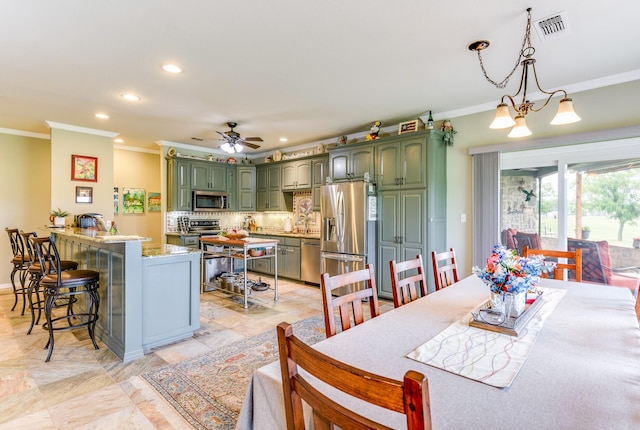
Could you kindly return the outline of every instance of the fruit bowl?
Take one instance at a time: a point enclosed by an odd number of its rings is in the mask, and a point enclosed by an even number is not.
[[[253,248],[248,250],[249,254],[252,257],[257,257],[262,256],[265,254],[265,250],[261,248]]]

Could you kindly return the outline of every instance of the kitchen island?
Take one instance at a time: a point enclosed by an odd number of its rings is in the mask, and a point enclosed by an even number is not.
[[[253,238],[246,237],[241,239],[230,239],[224,236],[210,236],[200,238],[203,251],[203,268],[204,266],[204,259],[208,256],[213,257],[217,256],[226,257],[243,260],[244,275],[243,279],[244,285],[242,292],[244,297],[244,308],[248,310],[248,296],[249,292],[247,282],[248,277],[247,272],[247,262],[252,260],[261,259],[274,259],[275,264],[274,281],[274,301],[278,301],[278,274],[277,270],[278,252],[278,240]],[[208,251],[208,245],[222,248],[223,252],[213,251]],[[205,292],[205,286],[209,284],[207,279],[203,279],[202,291]],[[251,255],[251,251],[261,249],[260,254]],[[234,269],[232,265],[231,271]]]
[[[52,233],[62,259],[78,261],[80,269],[97,270],[100,274],[100,302],[97,335],[119,358],[126,362],[143,356],[145,351],[183,339],[191,337],[199,325],[200,250],[172,245],[150,244],[149,239],[138,236],[112,235],[106,232],[84,229],[54,229]]]

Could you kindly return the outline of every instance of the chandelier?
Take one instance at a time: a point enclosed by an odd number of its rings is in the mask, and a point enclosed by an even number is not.
[[[531,44],[531,8],[527,8],[527,25],[519,56],[514,67],[507,77],[500,82],[493,81],[486,72],[481,55],[481,51],[489,47],[489,40],[479,40],[471,43],[467,48],[477,53],[481,68],[486,80],[498,88],[505,88],[510,78],[517,70],[518,65],[522,65],[522,74],[518,91],[513,95],[504,94],[496,110],[496,115],[489,128],[498,129],[513,127],[508,137],[524,137],[532,134],[526,124],[525,117],[530,112],[539,112],[546,106],[554,95],[562,93],[563,97],[560,101],[556,115],[551,122],[552,125],[559,125],[577,122],[582,119],[574,112],[572,101],[565,90],[559,89],[551,92],[543,90],[539,84],[535,66],[536,61],[533,57],[535,49]],[[548,96],[540,107],[534,107],[534,103],[527,99],[529,80],[532,73],[538,91]],[[511,117],[506,99],[516,112],[515,120]],[[516,99],[522,91],[521,100],[518,104]]]

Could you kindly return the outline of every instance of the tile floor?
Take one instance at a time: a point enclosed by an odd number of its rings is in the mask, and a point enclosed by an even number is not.
[[[279,283],[280,300],[274,303],[272,291],[252,292],[249,309],[244,309],[240,297],[218,292],[209,292],[201,295],[200,328],[192,338],[152,350],[140,359],[124,364],[103,344],[99,342],[100,350],[94,350],[85,328],[56,333],[56,345],[50,362],[45,364],[47,332],[37,325],[30,336],[25,335],[31,319],[28,311],[20,317],[20,308],[10,312],[14,299],[11,287],[0,289],[0,430],[35,429],[192,429],[190,425],[140,376],[152,369],[213,350],[232,342],[269,330],[282,321],[292,322],[323,312],[319,288],[281,279]],[[381,301],[381,310],[387,310],[393,307],[391,302]]]

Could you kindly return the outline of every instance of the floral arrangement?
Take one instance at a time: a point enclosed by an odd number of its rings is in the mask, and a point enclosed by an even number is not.
[[[502,245],[495,245],[492,254],[487,260],[486,268],[482,269],[476,266],[471,271],[488,285],[489,285],[492,293],[521,293],[529,290],[536,286],[539,281],[539,277],[544,273],[551,271],[556,266],[552,263],[545,263],[543,255],[535,255],[527,258],[517,255],[516,250],[511,249],[507,249]]]

